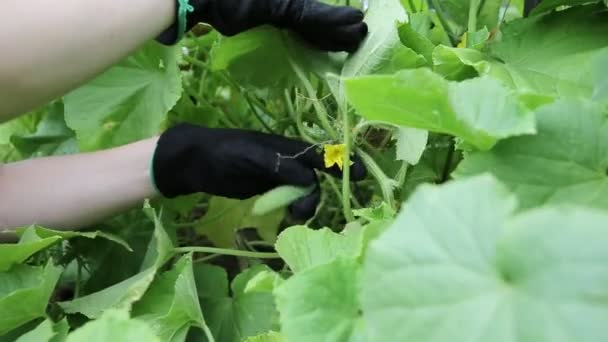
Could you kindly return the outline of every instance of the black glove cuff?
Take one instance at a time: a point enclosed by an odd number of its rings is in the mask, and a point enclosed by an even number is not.
[[[180,124],[164,132],[158,140],[152,163],[152,177],[157,189],[164,197],[171,198],[192,193],[192,187],[189,174],[191,174],[189,165],[193,159],[193,155],[198,154],[197,147],[191,142],[196,141],[196,132],[201,128],[187,124]]]

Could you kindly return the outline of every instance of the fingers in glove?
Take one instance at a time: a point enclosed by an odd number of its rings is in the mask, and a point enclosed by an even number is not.
[[[321,195],[321,191],[319,186],[317,185],[315,189],[312,193],[305,197],[299,199],[290,205],[288,209],[290,214],[292,218],[296,220],[301,221],[307,220],[311,218],[315,215],[317,208],[320,202]]]
[[[266,147],[272,155],[267,155],[268,160],[267,164],[275,171],[277,165],[281,165],[283,168],[280,173],[291,174],[299,173],[303,180],[298,184],[284,182],[287,184],[302,185],[310,185],[309,178],[301,171],[292,171],[297,168],[293,163],[301,165],[306,169],[310,171],[316,169],[327,173],[335,177],[342,177],[342,171],[335,165],[330,168],[325,168],[324,153],[321,147],[309,144],[304,142],[283,137],[256,132],[250,132],[252,135],[251,139]],[[354,155],[350,158],[353,163],[351,166],[351,180],[356,181],[364,179],[367,175],[367,171],[359,156]]]
[[[278,158],[275,169],[271,171],[277,186],[284,185],[291,185],[307,187],[317,183],[316,175],[313,170],[295,159]]]
[[[364,14],[361,10],[347,6],[338,6],[326,4],[315,0],[308,0],[304,6],[300,23],[305,25],[318,26],[322,26],[326,28],[334,26],[350,25],[362,22],[364,18]]]
[[[317,42],[318,47],[325,50],[334,51],[345,51],[351,53],[355,52],[359,47],[367,35],[368,33],[368,26],[364,23],[353,24],[339,27],[334,30],[323,33],[325,34],[315,33],[311,33],[311,36],[322,37],[324,36],[325,38]]]

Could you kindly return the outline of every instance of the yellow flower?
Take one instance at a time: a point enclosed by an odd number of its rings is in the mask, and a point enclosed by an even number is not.
[[[343,168],[344,162],[344,153],[345,145],[343,144],[333,145],[329,144],[324,146],[324,157],[325,167],[330,169],[333,165],[337,165],[340,170],[344,169]],[[353,164],[351,161],[351,165]]]

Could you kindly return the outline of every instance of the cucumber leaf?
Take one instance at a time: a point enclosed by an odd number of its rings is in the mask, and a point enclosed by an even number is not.
[[[573,204],[608,209],[608,138],[608,119],[603,108],[597,104],[576,100],[562,100],[540,108],[536,113],[538,121],[538,135],[515,137],[499,142],[492,151],[468,153],[453,175],[458,179],[487,172],[491,172],[517,194],[522,208],[527,208],[549,204]]]
[[[313,267],[332,262],[339,257],[350,257],[355,258],[360,254],[361,236],[360,232],[353,232],[347,231],[343,233],[336,233],[327,228],[317,230],[313,230],[304,226],[296,226],[287,229],[281,233],[275,245],[276,250],[289,266],[293,272],[297,273]]]
[[[286,340],[295,342],[314,341],[353,341],[355,337],[355,331],[360,319],[360,307],[357,298],[359,274],[358,269],[360,264],[354,259],[338,258],[330,263],[311,268],[297,274],[289,279],[275,290],[277,306],[280,313],[281,331]]]
[[[36,318],[45,317],[47,305],[63,270],[62,267],[53,265],[53,261],[49,261],[46,266],[39,266],[17,265],[6,272],[0,272],[0,336]]]
[[[603,300],[608,294],[608,289],[603,285],[608,278],[608,232],[606,228],[608,216],[605,212],[581,208],[544,208],[516,215],[517,199],[491,176],[484,175],[440,186],[421,186],[406,204],[392,226],[370,245],[363,267],[361,301],[369,340],[378,341],[471,341],[575,341],[590,342],[608,339],[608,306]]]
[[[139,302],[133,306],[132,316],[149,323],[156,335],[163,341],[184,341],[191,326],[207,327],[199,303],[193,270],[192,255],[185,255],[174,265],[173,269],[160,275],[151,285]]]
[[[154,223],[155,227],[154,234],[148,246],[147,252],[140,272],[118,283],[82,297],[77,298],[70,301],[59,302],[58,305],[67,313],[80,313],[92,319],[98,318],[102,316],[104,312],[110,309],[130,310],[135,302],[139,301],[150,286],[155,277],[158,269],[165,264],[172,255],[173,250],[173,246],[158,216],[152,207],[146,204],[144,210],[149,216]]]
[[[92,321],[77,329],[68,336],[66,342],[101,342],[105,341],[122,342],[140,341],[153,342],[163,341],[155,336],[150,326],[141,320],[134,319],[130,319],[127,311],[123,310],[108,310],[98,320]]]
[[[181,95],[181,78],[177,63],[177,49],[164,47],[157,43],[150,42],[119,64],[113,67],[90,82],[66,95],[64,99],[66,121],[68,126],[75,131],[81,150],[88,151],[117,146],[150,137],[159,132],[168,112],[176,103]]]
[[[394,124],[429,130],[433,132],[451,134],[482,150],[488,150],[500,139],[515,135],[535,133],[534,115],[519,100],[515,93],[494,79],[487,77],[473,79],[460,82],[449,82],[431,71],[424,69],[404,70],[393,75],[378,75],[353,78],[346,81],[347,98],[362,116],[370,120],[383,121]]]

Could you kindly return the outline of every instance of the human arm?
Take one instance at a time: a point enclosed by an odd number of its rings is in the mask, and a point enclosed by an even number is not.
[[[157,194],[151,180],[154,179],[160,194],[170,197],[200,192],[232,198],[248,198],[286,184],[304,186],[317,185],[315,168],[340,177],[341,171],[335,166],[329,169],[325,168],[322,154],[312,145],[280,136],[251,131],[230,129],[213,129],[183,124],[168,130],[158,138],[154,138],[105,151],[67,156],[42,158],[0,166],[0,231],[35,223],[57,229],[74,229],[90,225],[106,217],[128,209]],[[320,190],[318,186],[312,194],[292,205],[292,212],[296,217],[307,218],[314,213],[320,198]],[[365,168],[359,159],[355,157],[351,175],[353,180],[359,180],[366,176]]]
[[[64,0],[60,1],[38,0],[25,1],[17,0],[2,0],[0,6],[0,123],[45,103],[88,81],[122,59],[146,41],[160,35],[160,40],[167,44],[174,44],[176,36],[176,0],[132,0],[128,2],[120,0]],[[367,27],[363,22],[363,12],[351,8],[325,5],[315,0],[189,0],[195,9],[188,16],[188,29],[200,21],[210,23],[223,34],[232,35],[263,24],[268,24],[294,31],[307,42],[321,49],[336,51],[354,51],[367,33]]]
[[[121,0],[63,0],[59,1],[41,0],[24,1],[20,0],[1,0],[0,5],[0,122],[32,109],[49,101],[84,83],[119,61],[136,49],[144,42],[154,37],[171,25],[174,19],[175,5],[174,0],[132,0],[128,2]]]
[[[8,164],[0,165],[0,231],[26,225],[37,224],[60,229],[74,229],[89,225],[141,203],[142,199],[154,197],[156,192],[150,181],[150,160],[156,145],[157,138],[152,138],[143,141],[104,151],[63,156],[42,158]]]

